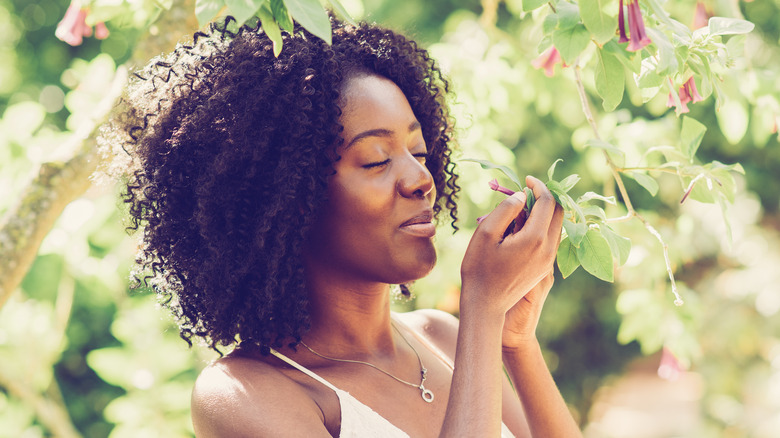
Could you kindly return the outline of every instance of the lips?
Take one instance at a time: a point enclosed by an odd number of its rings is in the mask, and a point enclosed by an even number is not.
[[[433,237],[435,234],[435,226],[432,222],[433,216],[432,210],[427,210],[413,217],[401,224],[399,228],[403,231],[410,234],[421,237]]]

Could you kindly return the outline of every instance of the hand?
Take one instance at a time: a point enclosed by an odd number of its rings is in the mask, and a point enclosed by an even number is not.
[[[513,349],[526,345],[536,340],[535,333],[544,303],[554,281],[553,271],[551,269],[550,272],[515,304],[506,314],[502,335],[502,346],[504,350]]]
[[[536,202],[524,225],[519,224],[526,198],[521,190],[506,199],[480,223],[467,249],[461,269],[462,285],[461,308],[479,308],[488,317],[503,317],[520,300],[550,274],[560,240],[563,211],[544,184],[537,179],[530,176],[526,178],[526,185],[533,190]],[[515,219],[519,219],[509,233],[506,232]]]

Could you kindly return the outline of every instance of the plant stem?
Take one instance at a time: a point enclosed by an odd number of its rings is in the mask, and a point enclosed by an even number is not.
[[[643,216],[637,213],[632,204],[620,174],[621,169],[617,167],[610,157],[606,150],[603,150],[603,154],[615,180],[628,213],[624,216],[610,220],[608,222],[616,222],[629,220],[634,217],[641,221],[647,230],[661,243],[667,272],[671,283],[672,291],[675,297],[674,303],[679,306],[683,304],[683,301],[679,294],[673,272],[670,259],[668,253],[668,246],[665,242],[660,234]],[[596,140],[601,140],[599,133],[598,126],[595,120],[584,86],[581,75],[581,71],[578,58],[573,67],[575,74],[577,88],[580,99],[583,112],[592,130]]]
[[[79,438],[81,436],[72,423],[67,410],[64,405],[40,394],[27,385],[27,382],[20,381],[17,376],[12,376],[0,367],[0,387],[3,387],[11,395],[33,409],[36,415],[37,420],[49,431],[55,436],[65,438]]]
[[[616,169],[620,172],[633,171],[646,171],[657,172],[670,173],[676,175],[686,175],[681,173],[677,170],[658,167],[624,167]]]

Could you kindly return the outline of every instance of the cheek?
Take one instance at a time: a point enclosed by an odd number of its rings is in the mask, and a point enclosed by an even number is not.
[[[345,178],[334,180],[329,187],[329,202],[333,216],[339,217],[343,223],[357,225],[367,222],[375,223],[378,218],[387,218],[388,210],[388,204],[392,196],[387,184],[380,184],[381,181],[368,181],[358,178]]]

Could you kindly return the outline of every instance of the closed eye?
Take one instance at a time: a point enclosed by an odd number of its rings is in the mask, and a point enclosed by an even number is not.
[[[367,164],[362,166],[364,168],[369,169],[383,166],[389,164],[390,160],[391,159],[387,159],[380,162],[376,162]]]
[[[419,159],[420,158],[422,158],[421,162],[422,160],[423,164],[426,160],[428,156],[428,153],[426,152],[422,153],[417,153],[413,154],[413,156]]]

